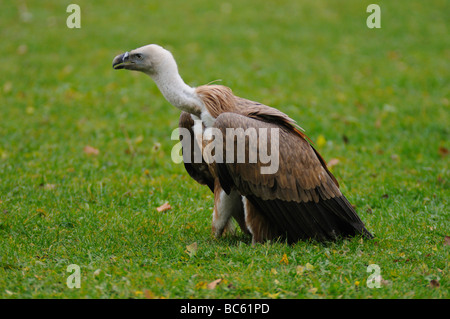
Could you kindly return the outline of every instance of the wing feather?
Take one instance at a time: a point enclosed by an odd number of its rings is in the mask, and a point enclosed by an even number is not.
[[[279,169],[273,174],[261,174],[261,168],[266,165],[259,160],[255,163],[249,163],[247,159],[246,163],[216,163],[216,170],[223,189],[228,192],[234,187],[253,204],[276,228],[285,232],[282,236],[286,237],[288,241],[293,242],[298,240],[311,238],[322,241],[361,234],[368,237],[372,236],[365,228],[363,223],[347,200],[342,194],[334,177],[327,169],[324,161],[302,135],[278,121],[270,122],[267,114],[260,120],[254,113],[252,118],[234,113],[223,113],[217,117],[214,126],[222,131],[225,138],[227,128],[240,128],[244,131],[249,128],[266,128],[268,132],[273,128],[279,128]],[[249,149],[249,137],[245,136],[245,148],[246,160]],[[223,151],[226,151],[226,138],[223,142]],[[269,133],[269,144],[273,141]]]
[[[189,140],[185,140],[181,134],[180,136],[180,140],[182,144],[182,147],[184,163],[185,168],[189,175],[200,184],[208,186],[213,193],[214,191],[214,179],[209,170],[208,165],[203,158],[201,163],[196,163],[195,161],[194,152],[198,152],[201,154],[199,147],[195,140],[195,136],[193,130],[194,122],[190,114],[186,112],[182,112],[180,116],[179,123],[179,127],[182,128],[188,129],[190,138]],[[188,154],[186,150],[191,150]]]

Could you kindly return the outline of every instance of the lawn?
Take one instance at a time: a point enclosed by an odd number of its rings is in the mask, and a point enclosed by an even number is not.
[[[74,1],[49,1],[3,1],[0,13],[1,55],[0,106],[0,298],[449,298],[450,184],[449,152],[450,146],[450,44],[447,1],[377,1],[381,8],[381,29],[368,29],[366,7],[374,1],[237,1],[95,1],[77,0],[81,10],[81,29],[66,27],[66,7]],[[216,239],[211,235],[212,193],[189,178],[182,164],[173,164],[170,154],[175,142],[169,137],[178,124],[179,111],[166,102],[151,79],[142,74],[111,69],[113,56],[149,43],[159,43],[173,52],[185,82],[194,87],[219,79],[237,95],[276,107],[290,115],[303,127],[325,159],[335,164],[331,168],[341,185],[342,190],[375,237],[372,241],[359,238],[326,244],[304,241],[291,246],[282,242],[251,245],[251,239],[240,232]],[[71,263],[79,266],[81,287],[70,289],[66,284]],[[382,278],[379,288],[372,288],[368,265],[377,264]],[[172,209],[158,213],[157,208],[168,201]]]

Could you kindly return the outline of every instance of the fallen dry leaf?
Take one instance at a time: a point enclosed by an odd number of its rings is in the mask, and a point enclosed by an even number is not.
[[[191,244],[192,245],[187,245],[186,248],[186,253],[191,257],[195,256],[198,249],[197,241]]]
[[[31,115],[32,114],[33,114],[35,110],[33,106],[27,106],[25,110],[26,113]]]
[[[164,203],[164,204],[158,207],[157,206],[157,211],[160,212],[167,211],[165,210],[170,210],[171,208],[170,204],[167,202]]]
[[[444,245],[445,245],[449,246],[450,244],[450,236],[445,236],[444,239]]]
[[[349,142],[349,138],[345,135],[342,136],[342,137],[344,144],[348,144]]]
[[[447,148],[443,147],[439,147],[439,155],[442,157],[444,157],[448,155],[449,154],[449,150]]]
[[[17,49],[16,51],[18,55],[23,55],[27,53],[28,49],[27,45],[25,44],[21,44]]]
[[[400,54],[396,51],[389,51],[388,54],[388,58],[391,60],[398,60],[400,56]]]
[[[88,146],[85,146],[83,150],[85,154],[90,155],[98,156],[97,155],[99,154],[99,150],[91,146],[87,145]]]
[[[431,280],[429,284],[430,284],[430,287],[435,288],[439,288],[440,286],[440,285],[439,281],[432,279],[434,280]]]
[[[378,276],[378,277],[380,281],[381,285],[387,286],[391,284],[392,283],[388,280],[383,279],[381,275]]]
[[[157,142],[153,145],[152,150],[153,151],[157,151],[161,148],[161,144]]]
[[[327,167],[330,168],[331,168],[339,163],[339,159],[333,158],[332,160],[331,158],[327,164]]]
[[[280,294],[280,292],[276,293],[273,294],[269,293],[268,292],[267,296],[272,299],[274,299],[278,298],[278,297]]]
[[[309,271],[310,271],[314,270],[314,266],[309,263],[308,262],[305,266],[305,269]]]
[[[98,270],[95,270],[93,274],[95,278],[96,277],[99,276],[101,272],[101,269],[96,269]]]
[[[145,289],[144,291],[144,295],[146,299],[155,299],[156,297],[154,293],[152,291]]]
[[[309,289],[308,288],[308,292],[311,292],[309,293],[315,294],[318,290],[319,289],[314,287]]]
[[[9,93],[11,91],[12,87],[13,87],[11,82],[5,82],[4,86],[3,84],[3,89],[4,93]]]
[[[199,282],[195,285],[196,290],[197,289],[206,289],[207,287],[207,283],[203,281],[201,281]]]
[[[135,144],[141,144],[143,142],[144,138],[142,135],[139,135],[139,136],[135,138],[135,141],[134,139]]]
[[[382,122],[380,118],[378,118],[375,123],[375,127],[378,128],[380,128],[382,124]]]
[[[281,258],[280,263],[289,264],[289,261],[286,254],[283,254],[282,259]]]
[[[56,185],[54,184],[46,184],[42,187],[46,190],[51,190],[55,189]]]
[[[222,279],[218,279],[216,280],[215,280],[207,284],[207,288],[210,290],[215,289],[218,284],[222,281]]]

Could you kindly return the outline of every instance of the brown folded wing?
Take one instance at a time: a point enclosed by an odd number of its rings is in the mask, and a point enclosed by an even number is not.
[[[273,227],[279,230],[281,236],[292,242],[302,239],[314,238],[321,241],[362,234],[371,237],[353,208],[340,191],[334,178],[327,168],[324,161],[299,132],[283,117],[269,114],[263,110],[263,116],[259,117],[257,112],[253,113],[251,117],[233,113],[223,113],[217,118],[214,126],[222,131],[223,138],[223,151],[227,152],[226,130],[232,128],[243,128],[235,132],[234,145],[241,138],[245,138],[245,146],[246,162],[238,164],[236,156],[234,161],[227,163],[216,163],[216,170],[222,187],[227,193],[234,187],[253,204],[266,219],[273,223]],[[279,150],[279,163],[278,170],[272,174],[262,174],[261,168],[270,164],[262,164],[259,155],[257,163],[249,163],[250,152],[254,151],[258,153],[270,154],[274,131],[270,129],[278,130],[278,145],[274,148]],[[250,128],[255,128],[259,133],[261,128],[267,129],[268,137],[268,145],[250,145],[249,136],[242,132]]]
[[[193,130],[194,122],[190,114],[182,111],[179,121],[179,127],[189,130],[189,136],[185,137],[180,134],[180,140],[182,144],[183,159],[185,168],[189,175],[200,184],[208,186],[213,193],[214,191],[214,179],[209,170],[207,163],[204,160],[202,155],[201,161],[196,161],[195,154],[202,154],[202,153],[195,139],[194,131]]]

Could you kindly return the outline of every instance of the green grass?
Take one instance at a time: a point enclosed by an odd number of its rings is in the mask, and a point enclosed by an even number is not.
[[[77,1],[82,11],[82,29],[69,29],[65,26],[69,1],[4,1],[0,14],[1,55],[0,106],[0,298],[438,298],[449,298],[449,246],[444,243],[449,234],[449,158],[450,140],[448,1],[377,1],[382,10],[382,29],[368,29],[365,25],[367,1],[278,1],[274,3],[257,1],[178,1],[144,2]],[[235,94],[279,108],[298,121],[317,145],[325,160],[340,159],[332,169],[344,192],[376,239],[367,241],[358,238],[325,245],[305,241],[294,245],[275,243],[251,246],[250,239],[239,232],[217,240],[211,235],[212,193],[189,178],[182,165],[172,163],[170,153],[175,142],[169,136],[178,123],[179,111],[167,103],[149,78],[142,74],[113,70],[110,63],[115,55],[150,42],[164,45],[174,53],[185,81],[194,87],[220,78]],[[367,288],[368,264],[379,264],[383,281],[381,288]],[[68,289],[66,283],[70,263],[81,267],[81,289]],[[87,144],[99,150],[99,155],[88,155],[82,150]],[[167,201],[173,209],[160,213],[155,209]],[[206,286],[215,279],[224,279],[214,290]],[[188,254],[186,246],[197,243],[197,253]]]

